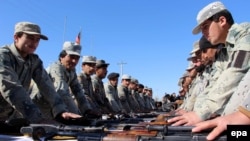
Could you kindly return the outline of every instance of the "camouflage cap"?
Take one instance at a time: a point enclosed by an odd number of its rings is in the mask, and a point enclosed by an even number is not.
[[[133,78],[132,77],[130,82],[133,83],[138,84],[139,82],[137,79]]]
[[[195,53],[192,53],[190,57],[187,58],[187,61],[191,61],[193,58],[197,57]]]
[[[85,63],[96,64],[96,57],[92,56],[83,56],[83,58],[82,63],[85,64]]]
[[[127,74],[123,74],[122,77],[122,79],[131,79],[131,76]]]
[[[106,67],[110,64],[108,63],[107,63],[103,60],[97,60],[96,62],[96,66],[97,68]]]
[[[179,78],[178,82],[178,86],[182,86],[183,78],[182,76],[181,78]]]
[[[190,53],[190,55],[191,55],[200,50],[199,45],[199,41],[195,41],[193,45],[193,49]]]
[[[81,50],[81,45],[79,45],[69,41],[65,41],[67,42],[64,42],[63,46],[63,50],[65,50],[67,54],[71,55],[75,55],[80,56]]]
[[[226,9],[222,2],[218,1],[216,2],[214,2],[209,4],[201,10],[200,11],[198,14],[196,19],[198,24],[193,30],[192,33],[194,34],[198,34],[201,30],[200,25],[208,19],[217,13]]]
[[[29,22],[20,22],[15,25],[15,29],[14,34],[21,32],[34,35],[40,35],[40,38],[44,40],[48,40],[48,37],[42,34],[41,35],[41,30],[39,26],[36,24]]]

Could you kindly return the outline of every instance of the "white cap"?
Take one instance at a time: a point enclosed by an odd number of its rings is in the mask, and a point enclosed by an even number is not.
[[[201,31],[200,26],[201,24],[211,17],[217,13],[218,13],[226,9],[226,7],[219,1],[215,2],[209,4],[201,10],[200,11],[197,16],[197,21],[198,25],[194,28],[192,32],[193,34],[197,34]]]
[[[127,74],[123,74],[121,78],[124,79],[131,79],[131,76]]]

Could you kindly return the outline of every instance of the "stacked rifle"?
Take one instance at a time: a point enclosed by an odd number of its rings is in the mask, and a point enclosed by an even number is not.
[[[141,113],[139,114],[127,115],[125,116],[121,115],[111,116],[106,115],[105,119],[86,119],[82,118],[78,119],[73,119],[69,123],[65,124],[29,124],[23,119],[19,119],[9,122],[1,123],[1,129],[5,128],[5,130],[0,130],[0,134],[10,135],[10,139],[12,137],[14,132],[16,136],[23,136],[31,138],[34,140],[42,141],[53,140],[66,140],[89,141],[169,141],[167,140],[176,141],[201,141],[206,140],[207,132],[194,134],[191,132],[192,128],[191,126],[171,126],[166,120],[172,116],[167,116],[160,113]],[[222,135],[216,139],[219,141],[226,141],[227,139],[225,135]]]

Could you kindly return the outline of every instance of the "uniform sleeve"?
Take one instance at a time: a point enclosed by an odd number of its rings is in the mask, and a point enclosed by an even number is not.
[[[249,108],[250,102],[250,94],[249,96],[250,86],[249,84],[250,80],[250,68],[245,76],[244,76],[236,89],[236,90],[231,97],[224,110],[223,115],[227,115],[232,113],[238,111],[238,107],[241,106],[248,110],[250,110],[250,106]]]
[[[85,96],[84,91],[84,89],[82,89],[80,84],[77,78],[77,76],[75,72],[74,74],[71,85],[70,86],[72,93],[75,97],[77,101],[79,109],[80,109],[81,113],[83,113],[83,114],[88,110],[92,109],[90,105],[90,104]]]
[[[1,49],[0,56],[0,86],[1,98],[2,98],[6,101],[15,109],[23,115],[23,117],[27,119],[32,122],[37,122],[42,119],[41,118],[41,113],[38,107],[34,104],[20,81],[18,76],[13,67],[11,66],[13,65],[11,59],[10,55],[2,50]]]
[[[209,118],[212,114],[216,113],[219,114],[223,111],[225,106],[241,80],[248,70],[250,65],[249,62],[250,57],[250,53],[249,51],[239,50],[235,50],[237,51],[233,51],[229,59],[227,68],[223,71],[222,71],[220,75],[214,77],[218,77],[217,81],[213,84],[209,90],[205,100],[194,109],[200,118],[204,120]],[[248,46],[250,49],[250,43]]]
[[[49,102],[50,106],[51,108],[52,106],[52,112],[55,118],[58,114],[59,114],[63,112],[67,111],[66,105],[65,104],[61,98],[55,90],[55,88],[52,81],[50,77],[46,71],[43,67],[42,63],[41,61],[38,65],[38,66],[34,73],[33,78],[41,94],[45,99],[45,100]]]
[[[103,105],[104,103],[104,102],[101,97],[102,96],[101,91],[101,89],[99,85],[97,80],[93,78],[91,80],[93,88],[93,93],[95,100],[98,104],[99,105]]]
[[[65,104],[61,98],[55,90],[55,88],[51,79],[45,69],[43,69],[43,67],[42,63],[40,63],[34,73],[33,78],[41,94],[49,103],[52,108],[52,112],[54,117],[63,112],[67,111],[66,105]]]

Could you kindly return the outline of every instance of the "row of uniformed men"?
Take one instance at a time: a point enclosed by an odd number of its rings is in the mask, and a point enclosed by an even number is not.
[[[221,2],[213,2],[202,9],[197,16],[198,26],[193,31],[194,35],[202,31],[202,36],[199,41],[195,42],[191,53],[191,57],[187,59],[192,62],[191,63],[184,74],[180,79],[179,84],[181,87],[180,94],[186,97],[185,98],[183,105],[175,112],[181,116],[168,120],[173,125],[192,125],[197,126],[192,130],[195,132],[205,129],[215,128],[206,139],[212,140],[227,128],[227,124],[250,124],[250,110],[249,103],[250,96],[249,92],[250,66],[250,23],[235,24],[231,14]]]
[[[3,121],[18,118],[26,118],[32,123],[41,123],[45,122],[49,119],[56,119],[59,121],[75,118],[79,118],[85,115],[90,115],[99,116],[104,113],[119,113],[142,112],[154,109],[154,101],[152,98],[152,89],[144,88],[142,84],[138,84],[137,80],[132,79],[127,75],[122,76],[122,84],[117,88],[119,73],[110,73],[108,76],[109,81],[104,86],[102,80],[106,77],[108,64],[103,60],[98,60],[94,57],[90,56],[83,57],[82,68],[82,72],[77,76],[75,68],[80,58],[81,45],[67,41],[63,45],[62,51],[59,54],[58,60],[53,63],[45,70],[42,61],[37,54],[34,53],[41,39],[48,40],[48,37],[42,34],[40,27],[36,24],[29,22],[20,22],[15,25],[14,36],[14,42],[1,48],[0,49],[0,120]],[[129,107],[125,107],[124,100],[128,103]],[[121,104],[115,105],[120,102]],[[137,90],[137,84],[139,88]]]
[[[125,74],[122,76],[121,85],[117,86],[118,82],[119,74],[112,72],[107,76],[108,82],[104,84],[102,80],[106,77],[108,70],[109,64],[102,60],[98,60],[93,56],[83,56],[82,65],[82,72],[76,74],[75,66],[77,65],[80,55],[81,50],[81,46],[72,42],[68,41],[64,43],[62,52],[60,53],[58,61],[52,64],[48,67],[47,71],[53,82],[57,93],[61,96],[69,111],[77,114],[84,115],[89,114],[93,116],[99,116],[103,114],[126,114],[140,112],[147,112],[155,108],[154,105],[154,101],[152,97],[152,89],[145,87],[141,84],[139,85],[137,79],[131,78],[131,76]],[[43,97],[35,83],[32,83],[29,91],[34,102],[37,104],[44,114],[46,118],[52,119],[51,109],[47,101]]]

